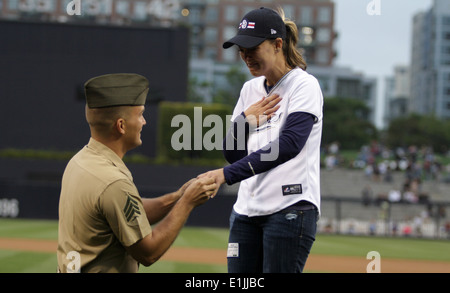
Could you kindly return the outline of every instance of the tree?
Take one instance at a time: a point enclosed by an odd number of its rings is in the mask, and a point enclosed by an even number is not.
[[[446,152],[450,145],[450,122],[448,121],[440,120],[433,116],[427,116],[416,114],[410,114],[409,116],[397,118],[392,121],[391,122],[387,130],[387,134],[386,143],[391,147],[406,147],[411,145],[422,146],[431,146],[436,151],[442,153]]]
[[[240,91],[243,85],[247,79],[246,73],[242,72],[241,68],[237,66],[232,66],[229,70],[225,75],[226,79],[228,83],[228,87],[225,89],[218,89],[215,93],[213,97],[213,102],[221,104],[229,105],[234,107],[240,95]]]
[[[322,142],[322,146],[338,141],[342,149],[350,149],[357,150],[363,145],[367,144],[378,138],[378,132],[375,126],[367,120],[370,110],[365,103],[359,100],[355,99],[336,97],[332,97],[324,99],[324,116]]]
[[[200,83],[196,77],[190,77],[188,81],[187,98],[188,102],[201,103],[205,102],[205,92],[207,92],[209,87],[211,87],[211,85],[207,82]]]

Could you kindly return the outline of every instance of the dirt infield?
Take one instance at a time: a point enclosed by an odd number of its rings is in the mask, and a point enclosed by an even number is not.
[[[366,268],[370,261],[363,257],[341,256],[317,255],[311,254],[305,268],[305,272],[321,272],[354,273],[366,273]],[[381,258],[381,273],[450,273],[450,262],[429,261]],[[172,247],[160,260],[194,263],[226,265],[226,251],[222,249],[205,249],[176,247]],[[39,252],[56,252],[57,242],[53,240],[38,240],[22,239],[0,238],[0,249]]]

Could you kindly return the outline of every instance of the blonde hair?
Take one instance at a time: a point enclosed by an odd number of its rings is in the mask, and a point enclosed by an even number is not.
[[[295,23],[291,20],[285,17],[284,10],[280,7],[278,7],[277,11],[280,16],[284,22],[286,27],[286,38],[283,43],[283,52],[285,56],[287,64],[292,68],[297,66],[304,70],[307,68],[307,64],[303,57],[297,48],[298,38],[299,40],[298,33],[298,29]]]

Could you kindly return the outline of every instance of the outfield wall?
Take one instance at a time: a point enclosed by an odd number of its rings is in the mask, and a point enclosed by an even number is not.
[[[400,236],[450,239],[449,225],[450,221],[450,203],[417,204],[395,203],[388,204],[384,203],[368,205],[363,205],[361,201],[355,199],[323,197],[322,202],[321,217],[318,223],[318,231],[322,233],[385,236]],[[0,218],[53,219],[58,219],[58,208],[60,184],[56,183],[51,183],[15,181],[0,181]],[[214,199],[195,209],[187,221],[187,226],[197,226],[227,228],[229,224],[228,219],[237,195],[230,194],[227,189],[222,188]],[[174,191],[174,189],[162,187],[137,186],[143,197],[153,197]]]
[[[10,182],[0,181],[0,218],[50,219],[58,219],[58,205],[59,201],[60,185],[55,183],[46,183],[48,184],[38,183]],[[236,199],[234,196],[225,195],[219,192],[216,198],[197,208],[192,212],[186,224],[192,226],[217,227],[228,227],[228,219],[233,205]],[[143,196],[148,195],[161,195],[173,191],[172,189],[162,188],[156,188],[152,189],[148,187],[138,188]]]
[[[322,197],[322,215],[318,224],[318,231],[324,233],[358,235],[393,236],[412,237],[416,237],[450,239],[450,202],[437,201],[426,203],[422,203],[390,202],[384,201],[365,203],[361,200],[355,198],[341,197]]]
[[[363,203],[361,199],[356,197],[334,196],[322,195],[321,217],[318,223],[319,232],[324,233],[390,236],[403,236],[437,238],[448,238],[450,234],[450,201],[434,201],[419,204],[403,203],[389,203],[381,201],[375,201],[368,203]],[[61,177],[67,162],[59,161],[24,160],[2,158],[0,162],[0,217],[38,219],[58,219],[58,205]],[[138,188],[142,197],[154,197],[174,191],[190,179],[211,169],[207,167],[127,164],[134,177],[134,181]],[[188,220],[187,225],[211,227],[228,227],[229,214],[236,199],[237,185],[230,187],[223,185],[219,191],[218,195],[212,200],[194,210]]]
[[[58,208],[61,178],[67,162],[65,161],[9,159],[0,158],[0,218],[54,219],[58,219]],[[154,197],[175,191],[186,182],[200,174],[212,169],[208,167],[179,166],[133,164],[126,164],[133,174],[133,178],[142,197]],[[187,225],[213,227],[228,227],[228,221],[232,206],[236,199],[236,195],[230,195],[223,187],[215,199],[194,210],[187,221]]]

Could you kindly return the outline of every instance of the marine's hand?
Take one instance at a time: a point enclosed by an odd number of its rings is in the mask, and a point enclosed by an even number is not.
[[[179,198],[180,197],[182,196],[189,185],[197,179],[195,178],[193,178],[191,179],[185,183],[184,183],[182,187],[179,188],[176,192]]]
[[[218,169],[207,172],[199,175],[197,178],[213,178],[215,183],[216,183],[217,187],[211,195],[210,197],[213,198],[217,193],[221,185],[226,182],[223,170],[223,168],[219,169]]]

